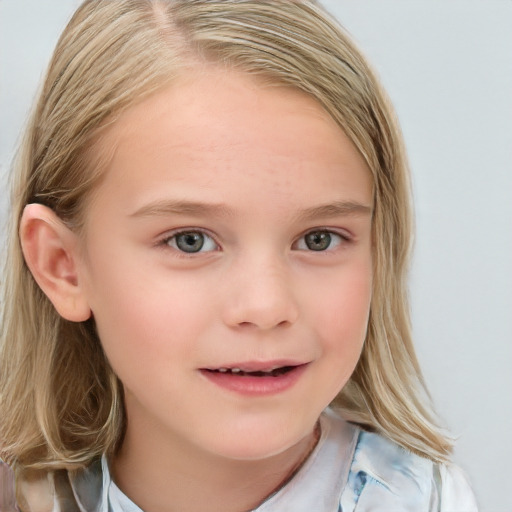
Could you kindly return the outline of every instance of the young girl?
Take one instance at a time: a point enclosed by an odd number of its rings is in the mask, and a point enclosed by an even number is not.
[[[424,511],[469,512],[477,508],[463,473],[449,462],[451,445],[435,421],[411,343],[405,283],[411,232],[408,176],[400,134],[387,99],[366,62],[341,29],[314,0],[87,0],[77,11],[59,41],[15,166],[10,242],[4,285],[0,386],[0,456],[15,471],[16,496],[5,464],[0,510],[116,512],[211,511],[305,512]]]

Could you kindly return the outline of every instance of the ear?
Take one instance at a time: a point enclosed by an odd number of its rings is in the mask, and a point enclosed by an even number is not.
[[[71,231],[51,209],[39,204],[29,204],[24,209],[21,220],[19,233],[22,250],[27,265],[37,283],[53,304],[59,314],[65,319],[76,322],[87,320],[92,315],[78,275],[78,242],[77,235]]]

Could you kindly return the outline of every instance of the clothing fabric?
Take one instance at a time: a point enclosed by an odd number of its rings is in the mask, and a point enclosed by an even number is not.
[[[254,512],[477,512],[476,501],[464,473],[456,466],[451,464],[438,464],[414,454],[377,434],[365,432],[355,426],[348,423],[328,408],[320,418],[321,434],[317,445],[305,463],[287,484],[257,507]],[[45,482],[33,483],[21,489],[27,503],[20,505],[22,512],[144,512],[116,486],[111,478],[106,458],[104,457],[85,470],[75,473],[62,471],[50,474]],[[0,512],[15,512],[18,508],[6,508],[9,501],[0,501]]]

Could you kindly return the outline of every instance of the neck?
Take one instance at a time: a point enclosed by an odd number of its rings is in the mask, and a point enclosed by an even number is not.
[[[164,436],[158,440],[154,437],[149,438],[133,424],[131,429],[129,424],[123,444],[119,452],[112,462],[111,469],[115,482],[131,500],[146,512],[197,512],[207,510],[211,512],[241,512],[254,509],[289,480],[311,453],[318,439],[318,428],[296,444],[283,452],[260,460],[243,461],[229,459],[213,454],[206,453],[181,439],[175,439]]]

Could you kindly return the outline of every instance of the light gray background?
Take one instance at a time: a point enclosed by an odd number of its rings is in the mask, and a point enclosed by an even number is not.
[[[470,475],[483,512],[511,512],[512,443],[510,439],[512,428],[512,4],[511,0],[328,0],[323,3],[340,19],[375,66],[391,96],[401,120],[412,167],[417,217],[417,241],[411,285],[414,329],[420,359],[435,402],[446,423],[459,438],[455,459]],[[75,0],[0,0],[0,173],[4,175],[42,73],[60,31],[79,1]],[[1,220],[5,219],[6,193],[0,194]]]

